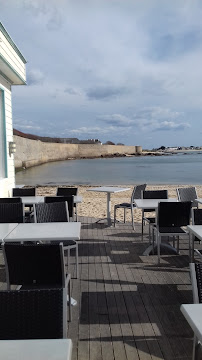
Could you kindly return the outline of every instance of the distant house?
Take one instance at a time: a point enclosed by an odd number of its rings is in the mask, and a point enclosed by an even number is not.
[[[0,22],[0,197],[4,196],[8,196],[11,194],[11,190],[15,185],[15,180],[14,157],[15,145],[13,142],[13,134],[12,111],[12,98],[11,93],[12,85],[26,85],[26,76],[25,67],[26,61],[25,59],[15,44],[2,24]]]

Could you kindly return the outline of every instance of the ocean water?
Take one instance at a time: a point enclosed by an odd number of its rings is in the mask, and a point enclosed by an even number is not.
[[[84,184],[89,185],[131,185],[139,183],[156,184],[202,184],[202,152],[194,152],[185,154],[179,153],[174,155],[158,156],[146,156],[132,157],[110,158],[92,159],[72,160],[53,162],[37,166],[21,171],[16,174],[16,184],[35,185],[48,185],[61,184],[80,185]]]

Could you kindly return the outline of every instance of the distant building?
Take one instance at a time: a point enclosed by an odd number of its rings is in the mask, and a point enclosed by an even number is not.
[[[26,85],[26,76],[25,67],[26,61],[25,59],[15,44],[2,24],[0,22],[0,197],[11,195],[11,190],[15,185],[15,177],[14,158],[13,154],[15,150],[15,145],[13,142],[13,134],[12,111],[12,102],[11,91],[13,85]]]

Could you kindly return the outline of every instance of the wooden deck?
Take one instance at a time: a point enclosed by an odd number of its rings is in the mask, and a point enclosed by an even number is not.
[[[192,296],[189,273],[188,240],[182,240],[180,244],[181,255],[164,255],[160,266],[156,266],[157,256],[141,256],[148,245],[147,229],[144,242],[141,241],[141,233],[140,224],[137,225],[134,233],[130,224],[119,224],[115,227],[108,228],[104,224],[95,223],[96,219],[82,218],[82,224],[81,241],[79,245],[80,271],[80,280],[73,279],[73,297],[77,299],[78,305],[73,308],[73,319],[69,326],[68,337],[73,340],[73,360],[110,360],[114,359],[118,360],[177,359],[191,359],[193,333],[180,311],[181,303],[192,303]]]
[[[160,266],[156,266],[157,256],[141,256],[148,245],[148,226],[145,230],[144,242],[142,242],[140,224],[136,224],[136,231],[132,230],[131,224],[119,224],[115,227],[108,227],[92,218],[79,218],[82,223],[81,240],[79,246],[79,256],[80,278],[74,279],[75,268],[71,265],[73,297],[77,300],[78,304],[73,308],[73,318],[68,329],[68,337],[73,340],[73,349],[72,360],[139,360],[176,359],[183,360],[191,359],[193,333],[180,311],[181,303],[192,303],[192,296],[189,273],[188,240],[180,240],[181,255],[163,255]],[[1,288],[5,288],[5,269],[1,255],[0,262],[0,281]],[[72,257],[72,263],[76,260]]]

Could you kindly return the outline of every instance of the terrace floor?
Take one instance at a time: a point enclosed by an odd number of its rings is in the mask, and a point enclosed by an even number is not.
[[[73,279],[73,297],[77,299],[78,305],[73,308],[73,319],[69,326],[68,335],[73,341],[73,360],[110,360],[114,359],[118,360],[177,359],[191,359],[193,333],[180,311],[180,304],[192,302],[192,296],[189,273],[188,238],[180,241],[180,255],[163,255],[160,266],[156,266],[157,256],[141,256],[148,245],[148,227],[145,231],[144,242],[142,242],[140,224],[136,224],[136,231],[132,230],[131,224],[120,224],[110,228],[101,223],[95,223],[96,219],[90,218],[81,218],[82,224],[81,241],[79,245],[80,269],[80,279]]]
[[[188,239],[182,239],[180,243],[180,255],[162,255],[161,266],[157,266],[157,255],[147,256],[142,255],[148,244],[148,227],[145,227],[144,241],[142,243],[140,224],[136,225],[135,232],[130,224],[118,224],[114,227],[107,227],[102,223],[96,223],[96,219],[84,217],[79,219],[82,223],[81,238],[79,246],[79,256],[80,276],[78,280],[74,278],[75,270],[71,264],[73,297],[78,301],[77,306],[72,307],[73,317],[68,329],[68,338],[73,339],[73,349],[72,360],[142,360],[173,359],[186,360],[191,359],[192,351],[192,341],[193,333],[180,311],[180,304],[192,302],[192,296],[189,273]],[[5,271],[1,255],[0,262],[0,283],[1,289],[5,288]],[[72,263],[76,260],[72,256]]]

